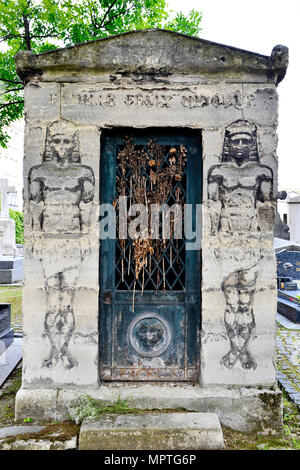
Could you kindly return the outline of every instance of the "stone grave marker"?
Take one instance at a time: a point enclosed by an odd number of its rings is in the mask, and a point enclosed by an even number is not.
[[[9,193],[15,193],[16,191],[15,186],[8,186],[8,179],[2,178],[0,180],[1,205],[0,216],[0,284],[9,284],[21,281],[23,278],[23,257],[18,255],[18,251],[15,242],[15,221],[9,217],[9,210],[8,197]]]
[[[300,280],[300,252],[294,251],[283,250],[276,253],[277,263],[277,277],[288,277],[293,279],[291,280]]]

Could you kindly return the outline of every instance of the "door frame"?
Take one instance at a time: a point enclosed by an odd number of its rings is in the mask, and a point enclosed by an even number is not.
[[[182,133],[185,136],[191,136],[197,140],[197,147],[199,152],[198,171],[190,172],[193,178],[199,178],[199,171],[200,173],[201,183],[200,200],[198,203],[202,204],[203,184],[202,135],[201,129],[194,129],[182,127],[171,127],[159,128],[155,127],[143,128],[136,128],[118,127],[103,130],[101,136],[100,178],[100,204],[102,201],[102,197],[101,172],[104,164],[103,160],[104,156],[103,149],[104,148],[103,141],[106,138],[115,136],[120,134],[124,135],[144,135],[146,137],[154,133],[160,133],[161,135]],[[202,325],[201,308],[202,261],[201,256],[202,251],[200,247],[197,257],[196,268],[199,278],[199,282],[197,291],[199,295],[197,312],[198,310],[198,314],[196,319],[198,323],[198,330],[196,335],[197,347],[197,358],[195,362],[195,366],[197,370],[197,378],[190,379],[187,377],[179,381],[186,382],[198,382],[200,373],[200,352],[201,346],[200,341],[201,337],[200,334]],[[103,363],[101,359],[103,348],[102,326],[104,311],[104,303],[108,303],[102,298],[103,290],[101,286],[103,263],[101,256],[101,245],[102,241],[100,239],[99,274],[99,319],[98,323],[99,331],[99,372],[101,381],[106,380],[119,382],[123,379],[101,376],[101,371]],[[113,323],[111,321],[112,347],[114,347],[116,341]],[[187,299],[188,293],[183,291],[185,298],[185,308],[187,308]],[[139,384],[144,379],[131,378],[126,379],[132,381],[138,380]],[[170,382],[170,378],[165,380],[160,380],[160,382]],[[187,184],[186,191],[188,195],[189,185]],[[188,264],[186,264],[186,272],[188,269]],[[152,291],[147,291],[151,296]],[[113,312],[110,316],[113,317]],[[149,381],[155,380],[155,378]],[[172,381],[177,381],[173,379]],[[112,305],[114,300],[113,298]]]

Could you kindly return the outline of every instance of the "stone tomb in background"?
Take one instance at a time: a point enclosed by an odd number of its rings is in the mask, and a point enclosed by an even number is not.
[[[287,48],[277,45],[269,57],[162,30],[146,30],[121,35],[34,56],[29,50],[16,55],[17,72],[25,83],[25,107],[26,115],[24,172],[25,256],[23,381],[16,400],[16,415],[18,420],[28,416],[38,419],[66,419],[71,401],[85,393],[105,401],[128,397],[132,406],[149,409],[181,409],[216,412],[223,424],[239,430],[277,429],[281,427],[281,395],[276,386],[276,266],[273,237],[277,192],[276,132],[278,100],[276,87],[284,76],[287,64]],[[188,251],[186,241],[172,239],[163,245],[129,240],[100,238],[99,209],[104,203],[116,205],[116,196],[122,194],[136,201],[202,204],[201,244]],[[137,249],[148,250],[146,257],[141,257]]]
[[[276,253],[277,263],[277,277],[288,277],[294,280],[300,280],[300,251],[290,251],[285,249]]]
[[[0,216],[0,284],[10,284],[21,281],[23,278],[23,257],[18,255],[18,250],[15,243],[15,221],[9,217],[8,193],[16,193],[16,189],[12,186],[8,186],[8,180],[2,178],[0,181],[1,205]]]
[[[300,323],[300,305],[299,307],[300,299],[300,252],[295,250],[290,250],[284,249],[276,253],[277,265],[278,293],[278,312],[285,316],[295,323]]]

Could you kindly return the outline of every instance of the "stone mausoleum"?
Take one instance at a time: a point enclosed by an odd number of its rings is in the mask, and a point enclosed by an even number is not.
[[[107,402],[126,397],[133,407],[149,409],[180,409],[215,412],[223,424],[244,431],[279,429],[281,425],[281,396],[276,379],[276,268],[273,240],[277,193],[277,85],[285,75],[288,59],[287,47],[275,46],[270,57],[164,30],[142,30],[36,55],[26,50],[16,55],[17,72],[25,83],[25,112],[24,201],[26,246],[24,298],[23,381],[16,400],[16,414],[18,421],[25,417],[63,419],[67,417],[69,404],[78,396],[86,394]],[[178,237],[172,224],[168,238],[158,225],[157,237],[144,237],[147,225],[137,238],[126,236],[127,222],[134,223],[132,204],[141,204],[150,213],[150,205],[175,204],[179,212],[191,207],[194,231],[202,236],[192,247],[187,235]],[[111,205],[119,222],[125,210],[125,223],[104,223]],[[170,219],[174,222],[175,212],[170,211]]]

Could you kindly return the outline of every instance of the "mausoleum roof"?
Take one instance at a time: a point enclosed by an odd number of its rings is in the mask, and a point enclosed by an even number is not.
[[[25,80],[34,74],[52,73],[53,77],[61,71],[65,75],[78,71],[84,71],[92,73],[119,73],[124,75],[133,73],[142,74],[164,75],[179,74],[196,74],[220,77],[220,81],[224,75],[229,79],[244,74],[244,76],[255,75],[261,78],[261,81],[269,81],[278,84],[284,77],[288,62],[288,49],[284,46],[275,46],[270,57],[256,53],[167,30],[155,29],[137,30],[84,43],[61,49],[50,51],[35,55],[30,51],[19,51],[15,57],[17,71],[20,77]]]

